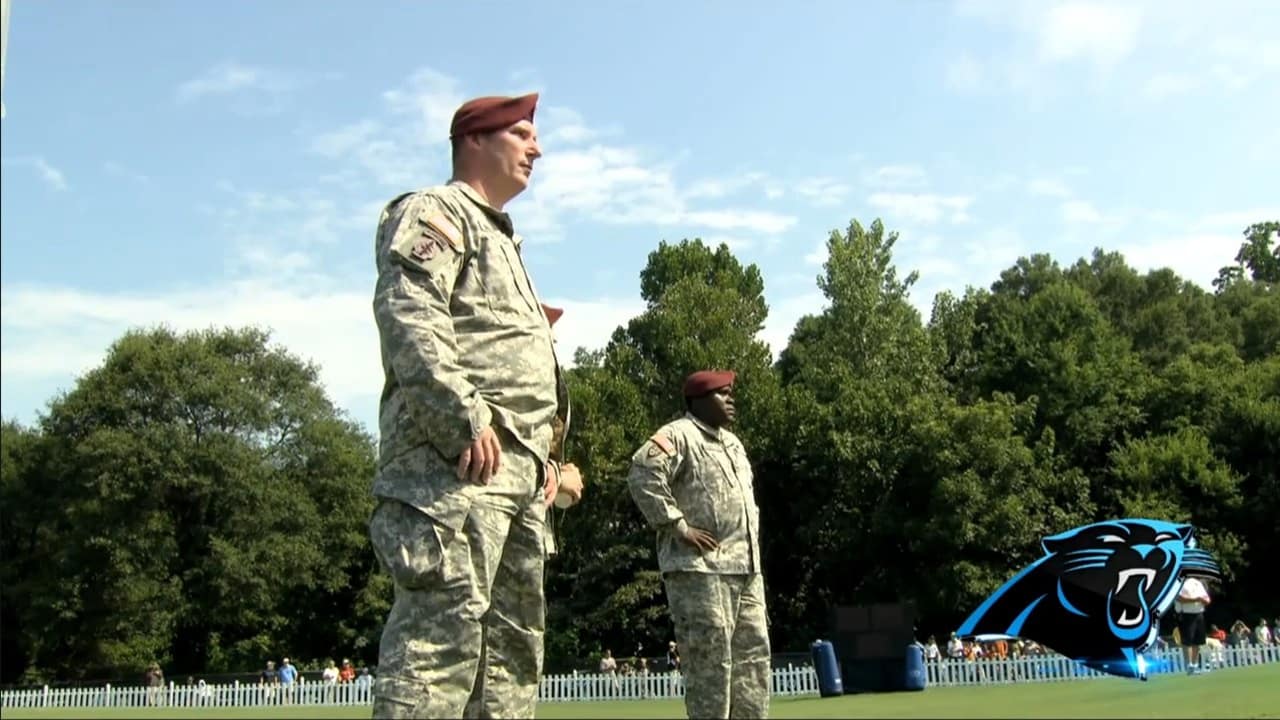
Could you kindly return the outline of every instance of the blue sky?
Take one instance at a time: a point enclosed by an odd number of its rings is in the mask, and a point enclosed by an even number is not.
[[[829,231],[879,217],[901,235],[895,257],[900,270],[922,272],[913,301],[926,317],[936,291],[988,285],[1021,255],[1045,251],[1068,263],[1102,245],[1142,268],[1168,266],[1205,286],[1234,255],[1247,223],[1280,218],[1280,2],[984,1],[638,2],[257,2],[205,3],[12,0],[3,92],[0,404],[4,417],[30,422],[128,327],[164,323],[180,329],[259,323],[290,351],[318,363],[329,396],[374,432],[381,377],[371,307],[373,234],[379,208],[393,195],[447,179],[447,125],[455,106],[472,95],[540,91],[538,122],[544,152],[528,192],[508,207],[529,243],[526,258],[546,301],[568,308],[556,329],[563,349],[603,346],[613,328],[639,312],[638,273],[660,239],[724,241],[763,270],[771,313],[763,338],[779,351],[799,316],[823,308],[815,283]]]

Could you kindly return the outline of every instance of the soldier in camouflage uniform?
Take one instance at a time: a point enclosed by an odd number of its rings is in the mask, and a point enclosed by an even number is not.
[[[682,651],[686,685],[685,704],[689,718],[766,718],[769,710],[771,676],[770,647],[758,535],[759,512],[754,497],[752,470],[742,442],[724,427],[734,419],[733,372],[702,371],[689,376],[684,385],[687,413],[662,427],[633,455],[628,484],[633,499],[650,525],[657,529],[657,552],[678,643]]]
[[[521,240],[503,206],[527,186],[539,149],[533,119],[537,94],[514,98],[480,98],[461,105],[452,122],[453,177],[450,183],[398,196],[382,211],[376,236],[377,280],[373,304],[386,379],[380,401],[380,448],[373,493],[379,500],[368,524],[375,553],[394,581],[394,600],[381,640],[373,717],[533,717],[543,660],[545,512],[554,494],[555,473],[548,473],[556,428],[566,428],[568,401],[547,317],[521,258]]]

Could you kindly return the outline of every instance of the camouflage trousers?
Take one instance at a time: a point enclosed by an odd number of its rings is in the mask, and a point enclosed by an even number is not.
[[[444,718],[473,717],[533,718],[542,666],[545,619],[544,593],[545,511],[541,498],[541,469],[535,457],[500,433],[503,449],[501,468],[488,486],[458,485],[458,497],[440,505],[437,518],[401,501],[383,498],[369,519],[370,536],[376,555],[394,580],[394,603],[382,632],[373,718]]]
[[[762,575],[757,573],[729,575],[689,572],[670,572],[663,576],[685,676],[685,706],[689,718],[767,718],[769,709],[771,684],[771,655]]]

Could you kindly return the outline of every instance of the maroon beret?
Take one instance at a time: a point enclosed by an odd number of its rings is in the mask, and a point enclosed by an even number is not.
[[[706,370],[693,373],[686,378],[683,388],[684,397],[698,397],[733,384],[736,377],[734,371],[723,371]]]
[[[551,326],[554,326],[558,319],[563,315],[564,311],[563,309],[552,307],[542,303],[542,308]]]
[[[503,129],[523,120],[533,121],[536,106],[539,96],[537,92],[517,97],[489,96],[472,99],[460,106],[453,116],[450,131],[450,139],[474,133],[483,133]]]

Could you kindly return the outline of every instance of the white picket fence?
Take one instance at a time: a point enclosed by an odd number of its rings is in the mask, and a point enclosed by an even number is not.
[[[43,688],[0,691],[0,709],[14,708],[161,707],[244,707],[286,705],[319,706],[369,706],[373,701],[370,685],[353,683],[333,684],[301,681],[292,687],[238,683],[215,685],[180,685],[172,683],[162,688],[133,687]],[[943,660],[925,662],[926,687],[1003,684],[1021,682],[1056,682],[1111,677],[1085,668],[1064,657],[1054,655],[1013,659]],[[540,702],[581,702],[612,700],[634,700],[684,697],[683,676],[673,673],[654,673],[639,675],[572,674],[544,676],[539,691]],[[1201,654],[1212,670],[1280,661],[1280,645],[1266,647],[1204,648]],[[810,665],[774,668],[771,689],[775,696],[815,695],[819,693],[818,675]],[[1181,652],[1177,647],[1146,655],[1150,675],[1185,672]]]
[[[1086,667],[1060,655],[1037,656],[1012,659],[980,659],[973,661],[943,659],[926,663],[928,686],[988,685],[1021,682],[1056,682],[1080,679],[1114,677]],[[1206,646],[1201,648],[1201,664],[1211,671],[1233,667],[1280,662],[1280,645],[1240,647]],[[1172,647],[1156,652],[1149,652],[1144,655],[1148,676],[1171,673],[1185,673],[1187,669],[1181,648]]]

